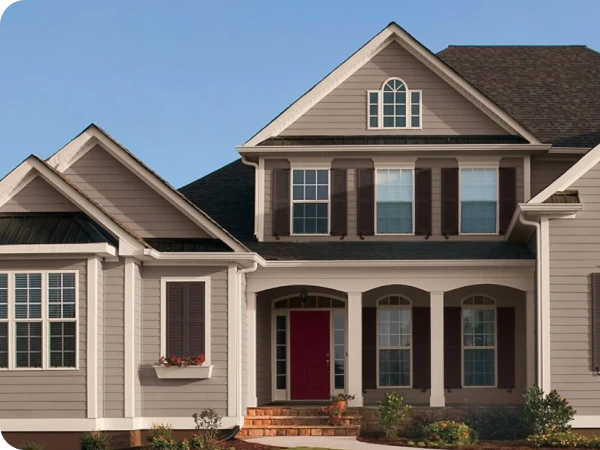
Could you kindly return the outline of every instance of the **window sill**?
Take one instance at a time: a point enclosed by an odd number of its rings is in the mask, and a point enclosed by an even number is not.
[[[175,367],[154,366],[156,374],[159,379],[210,379],[212,375],[214,365],[205,365],[201,366]]]

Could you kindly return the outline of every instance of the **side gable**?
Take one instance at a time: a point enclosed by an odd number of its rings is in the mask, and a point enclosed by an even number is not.
[[[185,216],[170,203],[163,198],[99,145],[96,145],[62,173],[67,177],[84,192],[118,220],[142,237],[161,238],[173,237],[202,238],[210,237],[207,233]]]
[[[76,212],[80,210],[69,200],[41,177],[37,176],[28,183],[3,205],[0,208],[0,213],[63,212]]]
[[[392,41],[357,71],[282,132],[280,136],[323,135],[398,135],[504,135],[509,133],[496,123],[445,81],[396,42]],[[384,81],[393,77],[401,78],[410,90],[422,90],[422,129],[389,129],[367,130],[367,90],[380,90]]]

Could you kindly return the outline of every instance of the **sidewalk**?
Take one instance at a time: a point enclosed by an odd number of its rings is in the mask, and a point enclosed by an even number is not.
[[[309,447],[323,449],[346,450],[415,450],[413,448],[374,444],[361,442],[352,437],[302,436],[282,436],[278,437],[267,437],[247,439],[248,442],[271,446],[288,448],[301,447]]]

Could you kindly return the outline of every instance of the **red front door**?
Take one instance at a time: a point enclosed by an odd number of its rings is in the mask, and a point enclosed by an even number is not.
[[[291,311],[290,318],[291,398],[293,400],[321,400],[328,399],[330,395],[330,362],[330,311]]]

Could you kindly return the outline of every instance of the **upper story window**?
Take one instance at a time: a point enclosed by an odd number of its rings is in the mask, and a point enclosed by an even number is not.
[[[409,90],[405,82],[398,78],[392,78],[384,82],[380,90],[367,92],[368,98],[368,129],[418,129],[422,128],[422,99],[420,90]]]
[[[414,169],[376,169],[376,230],[377,234],[409,234],[413,233],[414,199]]]
[[[322,234],[324,235],[329,234],[329,200],[330,196],[329,187],[329,170],[325,169],[294,169],[292,175],[292,233],[309,235]]]
[[[497,229],[498,203],[497,199],[498,195],[498,170],[495,168],[469,168],[460,170],[460,230],[461,234],[497,234]]]

